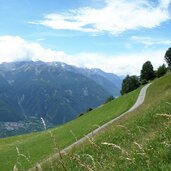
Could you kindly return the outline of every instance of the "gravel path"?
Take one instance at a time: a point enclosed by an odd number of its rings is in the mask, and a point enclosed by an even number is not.
[[[80,144],[82,143],[89,138],[93,137],[96,134],[101,131],[108,126],[121,118],[130,112],[134,111],[137,108],[143,103],[146,96],[146,92],[151,83],[146,85],[141,89],[141,90],[136,102],[135,103],[129,110],[117,117],[110,121],[98,128],[94,130],[93,131],[82,138],[69,146],[60,151],[60,154],[65,154],[70,151],[73,147],[75,147]],[[40,165],[54,159],[55,158],[59,157],[59,153],[55,154],[47,159],[43,160],[40,164],[39,162]],[[36,166],[32,168],[27,171],[31,171],[35,170]]]

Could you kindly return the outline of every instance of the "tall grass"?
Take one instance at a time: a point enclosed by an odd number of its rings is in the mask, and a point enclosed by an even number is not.
[[[103,132],[85,143],[77,148],[72,150],[68,155],[64,156],[63,161],[68,171],[83,171],[81,170],[106,171],[120,170],[129,171],[137,170],[144,171],[158,171],[156,170],[165,171],[171,171],[171,74],[168,75],[155,81],[150,87],[147,94],[147,97],[144,104],[135,111],[126,116],[118,121],[113,125],[111,125]],[[51,161],[53,166],[54,166],[54,170],[63,170],[59,165],[57,158],[56,160]],[[51,170],[49,166],[49,163],[45,163],[42,167],[45,171]]]

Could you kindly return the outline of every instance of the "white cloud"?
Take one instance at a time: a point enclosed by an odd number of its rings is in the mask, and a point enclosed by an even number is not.
[[[112,55],[110,56],[105,54],[89,53],[85,53],[74,55],[76,56],[69,55],[62,51],[57,51],[49,49],[43,48],[40,44],[32,42],[29,42],[17,36],[16,37],[10,36],[1,36],[0,39],[0,62],[8,62],[26,60],[31,60],[35,61],[39,60],[47,62],[56,61],[58,61],[73,65],[80,66],[78,67],[96,68],[100,68],[105,71],[110,72],[112,72],[120,75],[131,74],[136,74],[138,75],[141,69],[142,64],[148,60],[150,60],[154,66],[154,68],[156,68],[164,62],[163,55],[164,57],[165,50],[160,50],[152,52],[153,51],[145,52],[140,52],[137,54],[126,54],[115,56],[117,55]]]
[[[148,46],[153,45],[170,45],[171,44],[171,40],[164,40],[154,39],[150,37],[146,37],[136,36],[132,36],[131,39],[136,41],[137,42]]]
[[[40,21],[30,22],[34,24],[39,24],[53,29],[66,30],[71,30],[87,32],[93,32],[97,33],[102,32],[108,32],[112,34],[118,34],[127,30],[131,30],[141,28],[153,28],[160,25],[161,23],[170,19],[169,9],[169,5],[171,0],[160,0],[156,6],[152,1],[148,0],[105,0],[105,6],[99,9],[88,7],[71,10],[67,12],[63,13],[54,13],[46,15],[44,19]]]
[[[18,36],[1,36],[0,39],[0,62],[9,62],[13,61],[30,60],[40,60],[48,62],[50,61],[61,60],[67,56],[63,51],[55,51],[50,49],[46,49],[41,46],[40,44],[32,42],[29,42],[25,40]]]
[[[147,61],[151,61],[154,67],[154,69],[157,69],[161,64],[165,63],[164,58],[164,56],[165,50],[159,50],[155,51],[151,51],[143,52],[144,51],[134,54],[130,54],[116,55],[110,56],[103,54],[82,54],[78,55],[80,58],[82,62],[83,60],[84,67],[91,68],[100,68],[105,71],[108,72],[112,72],[120,75],[124,75],[128,74],[133,75],[139,75],[143,64]]]

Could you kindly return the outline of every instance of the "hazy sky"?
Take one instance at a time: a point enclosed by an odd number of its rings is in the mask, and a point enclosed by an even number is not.
[[[164,53],[171,45],[171,0],[0,0],[0,62],[7,62],[19,60],[32,60],[55,61],[59,61],[83,67],[94,68],[100,68],[106,71],[122,75],[127,74],[139,74],[142,64],[148,60],[152,62],[155,68],[164,62]]]

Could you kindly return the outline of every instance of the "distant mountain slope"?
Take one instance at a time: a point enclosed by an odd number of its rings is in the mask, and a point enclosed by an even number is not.
[[[121,87],[122,79],[114,74],[108,73],[106,73],[99,69],[92,69],[90,70],[86,69],[82,69],[82,74],[83,74],[89,78],[93,80],[98,84],[102,86],[105,90],[107,90],[109,94],[114,96],[118,96],[120,95],[120,91]]]
[[[23,115],[21,115],[20,107],[19,106],[17,102],[17,97],[14,89],[10,85],[4,77],[0,75],[0,121],[5,121],[5,122],[10,120],[11,121],[16,121],[22,119],[23,119]]]
[[[73,72],[81,74],[90,79],[94,81],[101,86],[111,95],[115,96],[119,96],[120,94],[121,87],[122,81],[122,77],[120,77],[116,75],[111,73],[107,73],[99,69],[94,69],[80,68],[62,63],[58,63],[58,65],[62,65],[65,69],[70,71]]]
[[[62,124],[75,118],[79,113],[83,112],[89,108],[94,108],[101,104],[111,95],[119,95],[119,88],[116,87],[114,83],[109,80],[109,79],[102,75],[103,71],[99,70],[92,70],[79,68],[69,65],[63,63],[55,62],[51,63],[37,62],[28,61],[30,62],[18,62],[6,63],[0,64],[0,122],[14,122],[26,120],[34,120],[30,118],[37,118],[36,122],[42,117],[50,123],[55,124]]]

